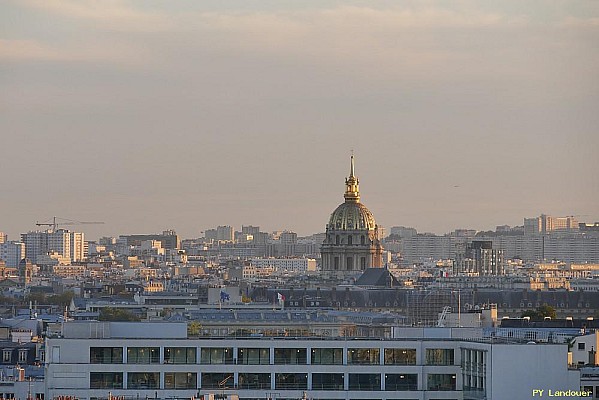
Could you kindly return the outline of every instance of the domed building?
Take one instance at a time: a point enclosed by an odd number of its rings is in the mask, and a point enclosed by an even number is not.
[[[321,247],[322,267],[323,275],[331,277],[343,277],[361,272],[368,268],[382,268],[382,246],[379,240],[378,227],[373,215],[367,207],[360,202],[359,181],[354,172],[354,158],[352,154],[351,161],[350,175],[345,181],[346,189],[344,194],[345,202],[338,206],[332,214],[326,227],[326,237]]]

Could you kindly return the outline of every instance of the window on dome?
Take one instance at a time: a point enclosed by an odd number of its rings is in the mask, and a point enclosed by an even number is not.
[[[348,238],[348,245],[352,245],[353,243],[352,237],[351,234]]]

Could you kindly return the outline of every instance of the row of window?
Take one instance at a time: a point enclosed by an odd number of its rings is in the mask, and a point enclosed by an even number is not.
[[[312,386],[308,388],[308,374],[302,373],[274,373],[275,379],[273,388],[270,373],[237,373],[237,384],[235,384],[235,373],[201,373],[201,386],[197,385],[198,372],[165,372],[164,377],[164,389],[259,389],[292,390],[344,390],[345,386],[344,373],[311,373]],[[347,389],[357,391],[418,391],[418,374],[385,374],[383,383],[380,374],[348,374]],[[124,372],[90,372],[90,389],[124,389]],[[126,374],[127,389],[160,389],[160,372],[130,372]],[[450,390],[456,390],[456,374],[427,374],[427,390],[441,391]]]
[[[17,399],[14,392],[6,392],[4,393],[0,392],[0,399],[9,400]],[[35,400],[44,400],[44,393],[35,393]],[[32,394],[29,394],[30,398],[33,400]]]
[[[222,348],[200,348],[200,364],[226,364],[267,365],[271,363],[271,348]],[[161,347],[127,347],[126,352],[126,364],[153,364],[161,362],[160,353]],[[347,352],[347,365],[380,365],[381,348],[349,348]],[[342,365],[344,353],[343,348],[312,348],[310,352],[310,364],[317,365]],[[91,347],[90,352],[90,364],[119,364],[124,362],[122,347]],[[304,365],[308,364],[308,352],[306,348],[276,348],[274,352],[274,364],[287,365],[291,364]],[[383,365],[416,365],[416,349],[396,348],[383,349]],[[163,362],[177,364],[197,364],[197,352],[195,347],[165,347]],[[454,365],[454,349],[426,349],[425,358],[425,365]]]
[[[2,362],[5,363],[11,363],[14,361],[20,363],[25,363],[27,362],[29,350],[27,349],[19,349],[17,353],[17,360],[13,360],[13,353],[16,352],[12,349],[3,349],[2,352]]]
[[[335,239],[335,244],[338,245],[345,244],[349,245],[353,245],[353,236],[348,234],[347,239],[347,244],[343,239],[343,238],[336,234]],[[361,234],[360,239],[360,245],[365,245],[367,240],[365,236]],[[332,235],[329,235],[329,242],[333,241]],[[357,242],[354,244],[358,244]]]

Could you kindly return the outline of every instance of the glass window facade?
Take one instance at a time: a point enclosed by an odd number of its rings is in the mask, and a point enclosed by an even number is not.
[[[127,363],[132,364],[155,364],[160,363],[160,347],[128,347],[127,350]]]
[[[280,390],[308,390],[308,374],[302,373],[276,373],[275,376],[275,389]]]
[[[427,390],[438,391],[456,391],[456,374],[428,374],[427,379]]]
[[[380,365],[380,349],[376,348],[354,348],[352,349],[348,349],[348,357],[347,361],[348,365]]]
[[[123,389],[123,372],[90,372],[90,389]]]
[[[239,348],[238,351],[237,364],[257,365],[266,365],[270,364],[270,349],[266,348]]]
[[[223,372],[221,373],[218,372],[214,373],[201,373],[201,389],[230,389],[234,388],[234,373],[229,373]]]
[[[413,391],[417,390],[418,386],[418,374],[385,374],[385,390],[390,391]]]
[[[312,390],[344,390],[344,374],[334,373],[323,374],[319,373],[313,373],[312,376]]]
[[[311,351],[311,363],[317,365],[339,365],[343,364],[343,348],[313,348]]]
[[[185,372],[176,372],[172,373],[168,372],[164,374],[164,389],[195,389],[197,386],[197,373]]]
[[[271,389],[271,373],[239,373],[238,380],[239,378],[238,385],[240,389]]]
[[[454,365],[454,349],[426,349],[426,365]]]
[[[307,362],[307,352],[305,348],[278,348],[274,350],[274,364],[282,364],[286,365],[291,364],[298,364],[305,365]]]
[[[389,348],[384,350],[384,365],[416,365],[416,349]]]
[[[90,364],[119,364],[123,363],[123,347],[90,347]]]
[[[463,389],[465,393],[476,392],[478,396],[486,394],[486,370],[487,352],[485,351],[473,349],[462,349],[462,353],[461,364],[462,362]]]
[[[381,390],[381,374],[349,374],[349,390],[364,391],[377,391]]]
[[[181,364],[196,364],[196,347],[164,347],[164,363]]]
[[[227,348],[201,348],[201,356],[200,358],[201,364],[233,364],[233,347]]]
[[[128,372],[127,375],[127,389],[158,389],[160,382],[160,374],[156,372]]]

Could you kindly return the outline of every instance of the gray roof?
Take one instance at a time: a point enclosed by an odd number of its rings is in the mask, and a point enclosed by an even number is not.
[[[373,287],[384,287],[386,288],[400,285],[395,277],[385,268],[367,268],[364,272],[358,279],[355,284],[356,286]]]

